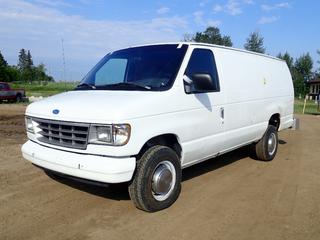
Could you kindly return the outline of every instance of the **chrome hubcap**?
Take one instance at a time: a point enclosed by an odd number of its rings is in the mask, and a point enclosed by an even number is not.
[[[269,155],[273,155],[276,149],[276,135],[273,133],[271,133],[268,139],[268,151]]]
[[[174,167],[172,163],[168,161],[161,161],[157,166],[153,174],[152,181],[152,193],[154,198],[159,201],[163,201],[169,197],[174,187],[176,178],[176,172]]]

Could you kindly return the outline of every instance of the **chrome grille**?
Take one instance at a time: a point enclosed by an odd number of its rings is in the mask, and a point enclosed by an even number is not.
[[[37,139],[42,142],[49,144],[78,149],[86,149],[87,145],[88,136],[89,130],[89,124],[69,122],[57,121],[53,120],[41,119],[37,119],[33,118],[32,120],[37,123],[37,127],[40,131],[37,131],[38,138]]]

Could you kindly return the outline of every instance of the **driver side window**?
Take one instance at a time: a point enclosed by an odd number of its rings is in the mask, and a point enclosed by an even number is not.
[[[202,90],[201,92],[216,92],[220,91],[218,75],[215,61],[214,56],[211,50],[207,49],[194,49],[191,56],[187,67],[185,73],[192,81],[193,77],[197,74],[209,74],[212,80],[212,86],[210,89]],[[191,92],[195,93],[198,92],[195,88],[194,85],[191,85]]]

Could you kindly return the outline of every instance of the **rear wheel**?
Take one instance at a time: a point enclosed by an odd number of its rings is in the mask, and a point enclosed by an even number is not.
[[[132,200],[137,208],[150,212],[154,212],[171,206],[179,196],[181,188],[181,168],[179,159],[176,153],[171,148],[157,145],[152,147],[146,151],[143,155],[137,162],[137,166],[135,175],[132,181],[129,185],[129,193]]]
[[[275,126],[269,125],[264,135],[257,144],[256,142],[255,149],[254,147],[256,157],[260,160],[266,161],[270,161],[273,160],[277,152],[278,146],[278,138],[277,129]]]

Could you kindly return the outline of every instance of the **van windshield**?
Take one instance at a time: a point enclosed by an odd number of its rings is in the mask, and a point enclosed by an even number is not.
[[[187,45],[169,44],[171,45],[156,45],[130,48],[117,51],[108,54],[89,72],[75,89],[76,90],[124,90],[147,91],[161,91],[168,90],[172,86],[181,64],[187,49]]]

